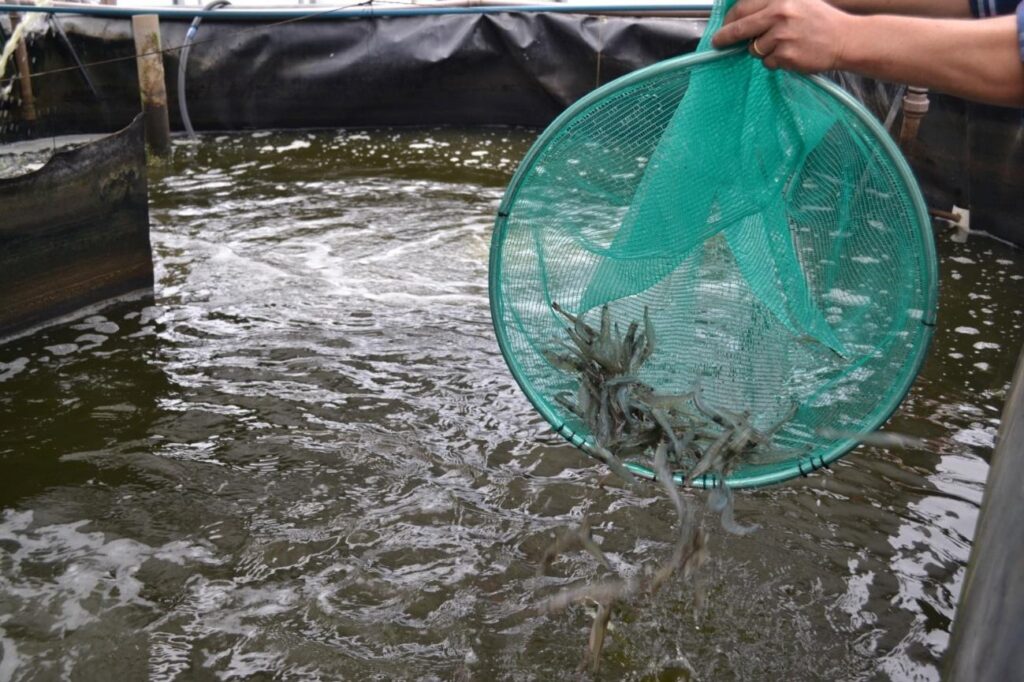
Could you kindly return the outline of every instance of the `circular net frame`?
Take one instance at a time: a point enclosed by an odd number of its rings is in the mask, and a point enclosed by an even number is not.
[[[564,398],[576,394],[580,379],[550,362],[550,349],[566,347],[568,320],[552,308],[554,303],[598,328],[604,306],[619,333],[648,315],[654,334],[653,352],[636,377],[662,395],[699,393],[708,404],[747,416],[757,429],[774,430],[770,447],[753,448],[725,479],[732,488],[779,482],[826,466],[857,444],[852,434],[875,430],[895,411],[917,374],[932,336],[937,294],[937,265],[929,217],[913,176],[886,132],[859,104],[827,80],[769,71],[741,50],[688,55],[645,68],[598,89],[567,110],[540,137],[520,165],[499,208],[491,249],[490,291],[493,320],[501,349],[516,380],[539,412],[571,443],[593,453],[594,433]],[[635,454],[625,462],[634,473],[652,477],[650,456]],[[690,482],[704,488],[716,482],[706,474]],[[688,472],[676,469],[677,482]]]

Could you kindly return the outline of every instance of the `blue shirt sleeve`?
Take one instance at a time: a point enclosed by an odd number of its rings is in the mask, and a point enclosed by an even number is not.
[[[1019,0],[969,0],[971,12],[976,17],[981,18],[1012,14],[1017,9],[1019,10]]]
[[[1016,14],[1017,20],[1018,42],[1021,61],[1024,62],[1024,0],[1018,4]]]
[[[1016,14],[1017,18],[1018,42],[1021,61],[1024,62],[1024,0],[1018,5]]]

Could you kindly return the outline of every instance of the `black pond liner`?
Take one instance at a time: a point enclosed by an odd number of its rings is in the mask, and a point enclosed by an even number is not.
[[[212,12],[160,10],[169,111],[173,129],[182,130],[176,99],[179,49],[195,14],[205,17],[190,49],[186,89],[190,116],[196,131],[267,129],[412,126],[545,126],[572,103],[600,85],[651,63],[693,51],[706,25],[706,19],[585,13],[566,8],[554,11],[461,8],[445,10],[359,12],[308,10],[315,17],[281,16],[225,9]],[[80,8],[52,8],[69,40],[46,34],[29,45],[39,120],[33,129],[19,122],[16,103],[0,104],[0,142],[29,136],[108,131],[128,124],[140,109],[133,43],[127,9],[93,6]],[[972,227],[1024,246],[1024,110],[977,105],[933,93],[931,110],[921,122],[918,141],[907,154],[930,207],[948,210],[954,205],[971,208]],[[865,93],[875,84],[860,78]],[[882,119],[885,112],[866,102]],[[72,50],[86,67],[78,68]]]
[[[69,151],[57,152],[42,168],[28,174],[0,180],[0,302],[0,340],[90,305],[141,290],[151,290],[153,283],[153,264],[150,244],[146,166],[141,115],[121,131]]]
[[[228,9],[204,19],[190,47],[186,91],[190,119],[197,131],[328,127],[546,125],[564,108],[598,86],[648,64],[694,50],[707,21],[700,19],[527,12],[444,13],[309,19],[287,24],[226,19]],[[33,72],[68,70],[34,78],[39,128],[50,134],[110,130],[127,124],[140,109],[135,59],[100,62],[135,55],[129,19],[60,15],[60,23],[101,98],[99,102],[62,42],[50,35],[32,41]],[[165,51],[164,62],[172,129],[183,130],[176,98],[179,50]],[[191,17],[160,18],[163,49],[183,45]]]

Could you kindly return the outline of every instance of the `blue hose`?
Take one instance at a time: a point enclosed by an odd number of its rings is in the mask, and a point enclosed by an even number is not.
[[[185,129],[189,137],[194,139],[196,135],[188,113],[186,97],[186,76],[188,56],[192,42],[204,15],[196,14],[188,29],[179,56],[179,63],[177,85],[177,91],[180,115]],[[217,9],[232,4],[227,0],[213,0],[203,7],[203,12],[211,12]]]

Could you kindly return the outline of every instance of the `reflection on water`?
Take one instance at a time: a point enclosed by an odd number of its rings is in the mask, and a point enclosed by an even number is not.
[[[573,672],[590,623],[582,607],[553,618],[537,614],[538,597],[594,575],[588,555],[569,555],[538,579],[535,564],[555,531],[587,515],[611,563],[633,566],[662,557],[673,542],[674,509],[653,485],[638,492],[595,486],[601,471],[553,435],[520,394],[498,353],[490,326],[485,277],[492,216],[512,170],[533,137],[525,131],[429,131],[224,135],[177,147],[173,165],[155,171],[151,210],[159,279],[154,300],[121,304],[0,347],[0,652],[0,679],[188,679],[194,677],[320,679],[553,679]],[[607,646],[602,676],[608,679],[938,679],[1005,392],[1022,339],[1021,254],[991,241],[975,239],[963,246],[944,241],[941,324],[928,364],[891,426],[939,444],[933,451],[886,451],[863,447],[827,471],[783,486],[738,495],[738,517],[763,529],[743,539],[712,532],[707,605],[696,614],[689,586],[676,583],[650,608],[623,611]]]

